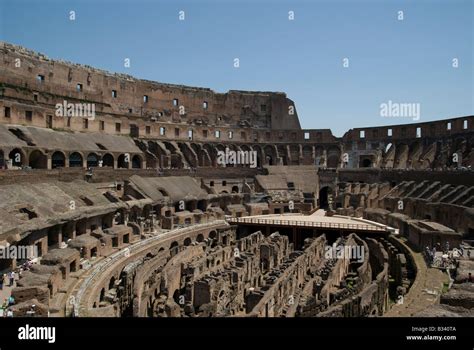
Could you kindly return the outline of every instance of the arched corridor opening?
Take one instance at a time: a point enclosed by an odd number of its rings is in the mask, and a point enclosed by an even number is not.
[[[83,165],[83,159],[81,155],[77,152],[73,152],[69,157],[69,167],[82,167]]]
[[[92,153],[87,156],[87,168],[93,167],[97,167],[99,163],[99,158],[97,154],[93,153]]]
[[[14,148],[9,154],[9,159],[12,160],[12,165],[16,167],[20,167],[24,165],[24,162],[25,156],[21,150],[17,148]]]
[[[107,153],[108,154],[103,155],[102,160],[102,166],[105,167],[109,167],[113,168],[114,166],[114,158],[111,154]]]
[[[141,163],[142,163],[141,160],[140,156],[136,155],[134,157],[133,155],[132,162],[132,168],[134,169],[138,169],[142,168]]]
[[[122,168],[127,169],[128,167],[128,162],[125,161],[128,160],[125,154],[121,154],[118,159],[118,163],[117,166],[118,168]]]
[[[30,154],[29,159],[29,166],[34,169],[47,169],[47,156],[37,149]]]
[[[62,152],[56,151],[58,152],[54,152],[52,156],[52,167],[53,169],[58,168],[65,167],[65,156]]]

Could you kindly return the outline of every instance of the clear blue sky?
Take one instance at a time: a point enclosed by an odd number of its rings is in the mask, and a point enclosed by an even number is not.
[[[473,20],[474,12],[473,0],[371,0],[367,1],[311,0],[147,0],[66,0],[0,0],[0,39],[39,51],[54,59],[63,59],[155,81],[207,87],[222,93],[230,89],[248,90],[282,91],[295,101],[303,128],[331,128],[338,137],[349,128],[413,122],[406,118],[384,118],[380,116],[380,104],[389,101],[421,103],[421,121],[426,121],[474,114]],[[76,11],[76,21],[69,21],[69,10]],[[240,58],[240,69],[233,68],[233,58]],[[459,58],[459,69],[452,68],[452,58]],[[131,58],[131,67],[127,69],[123,65],[124,58]],[[178,21],[179,10],[185,10],[185,21]],[[398,10],[404,11],[404,21],[397,21]],[[349,57],[349,68],[343,68],[342,60]],[[288,21],[288,11],[294,11],[295,19]]]

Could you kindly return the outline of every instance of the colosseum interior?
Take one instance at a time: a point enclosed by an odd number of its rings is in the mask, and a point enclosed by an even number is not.
[[[108,72],[82,65],[48,59],[45,55],[3,42],[0,48],[0,237],[2,247],[34,247],[37,254],[29,260],[12,257],[0,260],[0,271],[22,271],[12,287],[3,289],[16,299],[12,309],[15,316],[27,315],[35,304],[35,316],[80,317],[211,317],[215,316],[262,317],[452,316],[474,316],[474,290],[472,280],[474,265],[474,116],[463,116],[431,122],[350,129],[341,137],[335,137],[329,129],[301,129],[295,103],[280,92],[241,91],[215,92],[210,89],[160,83]]]

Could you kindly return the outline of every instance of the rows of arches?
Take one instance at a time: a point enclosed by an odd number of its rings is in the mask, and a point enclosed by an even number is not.
[[[23,167],[28,166],[33,169],[46,169],[69,168],[88,168],[101,167],[120,168],[129,169],[127,168],[138,169],[143,168],[145,164],[141,155],[136,154],[132,155],[126,154],[120,154],[116,161],[114,155],[110,153],[106,153],[102,155],[92,152],[85,155],[76,151],[68,153],[57,150],[51,153],[38,149],[28,150],[17,148],[8,151],[0,150],[0,170],[10,166],[15,167]]]
[[[164,167],[171,168],[220,166],[219,161],[219,156],[220,152],[232,151],[239,152],[255,152],[256,158],[256,166],[260,167],[264,165],[309,165],[313,164],[331,167],[338,167],[340,163],[341,149],[338,145],[329,146],[327,149],[321,146],[293,144],[289,145],[283,144],[278,145],[272,144],[263,145],[210,143],[182,142],[154,141],[143,142],[139,141],[138,143],[142,151],[145,153],[148,165],[152,167]],[[226,164],[226,167],[233,167],[246,166],[241,164]],[[327,158],[323,157],[323,151]]]

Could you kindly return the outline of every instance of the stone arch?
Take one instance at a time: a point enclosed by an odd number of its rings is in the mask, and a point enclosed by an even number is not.
[[[274,145],[266,145],[263,150],[265,158],[264,159],[264,164],[267,165],[277,165],[277,153]]]
[[[44,153],[39,150],[35,150],[30,153],[29,158],[29,166],[34,169],[47,169],[47,165],[48,163],[47,157]]]
[[[18,148],[14,148],[9,154],[9,159],[12,160],[12,165],[16,167],[20,167],[24,165],[25,164],[25,160],[27,159],[24,152],[20,149]]]
[[[126,162],[127,158],[125,154],[120,154],[117,161],[117,168],[127,169],[128,167],[128,162]]]
[[[189,143],[184,142],[180,142],[179,141],[178,146],[181,152],[186,160],[191,166],[192,167],[196,167],[199,165],[198,161],[198,157],[196,152],[194,150],[190,145]]]
[[[70,154],[69,159],[69,167],[83,167],[83,159],[82,155],[78,152],[74,152]]]
[[[191,238],[190,237],[186,237],[184,241],[183,240],[183,245],[186,246],[190,246],[192,242]]]
[[[114,156],[109,153],[107,153],[102,156],[102,166],[105,167],[114,167]]]
[[[87,157],[87,168],[94,167],[98,167],[99,163],[99,156],[95,153],[89,153]]]
[[[142,159],[140,155],[134,155],[132,158],[132,168],[135,169],[141,169],[142,167]]]
[[[149,141],[147,145],[148,150],[145,154],[146,157],[147,165],[154,166],[152,165],[157,166],[163,168],[168,166],[167,161],[167,155],[168,157],[166,150],[161,147],[160,143],[155,142],[153,141]]]
[[[217,237],[217,232],[214,230],[213,230],[209,232],[209,238],[212,239],[216,239]]]
[[[177,241],[173,241],[170,245],[170,248],[169,246],[170,253],[172,257],[178,254],[179,250],[179,245]]]
[[[65,167],[66,164],[65,160],[66,158],[64,153],[60,151],[57,151],[53,153],[51,157],[52,163],[52,167],[53,169],[57,168],[61,168]]]

